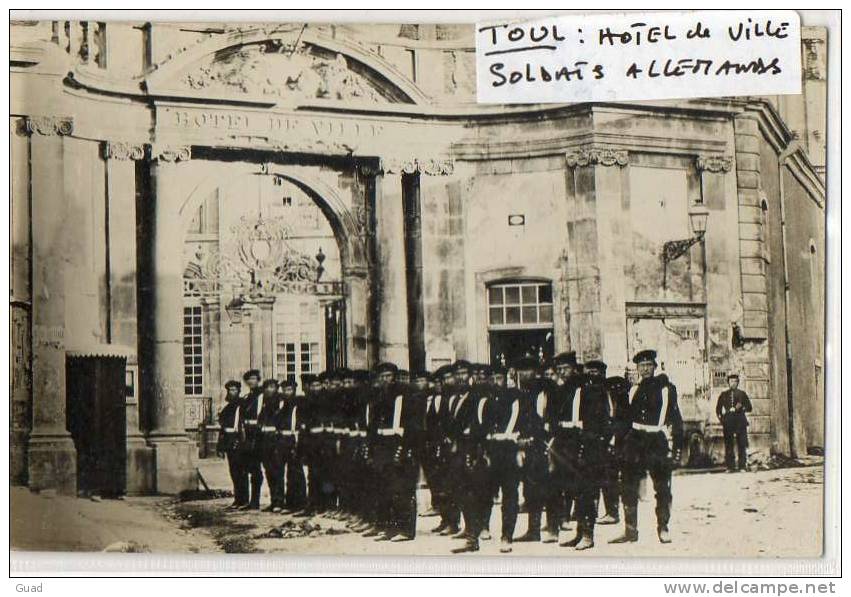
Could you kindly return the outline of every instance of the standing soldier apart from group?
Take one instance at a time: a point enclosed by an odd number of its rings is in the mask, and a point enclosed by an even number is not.
[[[619,501],[623,503],[624,533],[610,543],[638,541],[637,510],[640,482],[648,473],[655,489],[657,534],[661,543],[670,543],[671,477],[683,436],[676,389],[664,374],[656,375],[656,352],[647,349],[634,356],[640,381],[632,387],[624,377],[606,377],[606,363],[595,359],[579,365],[573,352],[559,354],[544,366],[530,356],[519,359],[510,370],[462,361],[440,367],[435,373],[401,371],[392,363],[380,363],[372,371],[343,369],[300,378],[303,396],[298,396],[295,380],[261,380],[260,371],[250,370],[243,377],[247,393],[237,381],[226,382],[226,403],[218,417],[221,430],[217,452],[227,458],[235,498],[229,509],[259,509],[264,471],[272,501],[264,511],[305,517],[319,514],[345,522],[350,530],[375,541],[404,542],[416,538],[417,482],[422,468],[431,496],[432,510],[441,520],[431,533],[464,541],[450,550],[455,553],[479,551],[481,540],[490,540],[490,523],[496,497],[500,496],[500,552],[509,554],[515,541],[555,543],[564,524],[576,521],[576,535],[559,545],[581,550],[594,548],[594,525],[620,523]],[[737,377],[731,376],[730,389],[719,397],[718,415],[724,423],[731,468],[733,441],[739,446],[739,467],[745,467],[747,394],[737,389]],[[527,517],[525,534],[514,537],[521,493]],[[597,520],[601,494],[606,514]]]

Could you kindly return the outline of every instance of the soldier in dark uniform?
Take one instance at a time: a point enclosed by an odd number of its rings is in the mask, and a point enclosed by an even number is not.
[[[273,423],[277,431],[278,458],[286,470],[285,477],[286,481],[285,486],[284,501],[281,505],[283,512],[296,512],[304,508],[306,504],[306,483],[301,456],[298,449],[299,432],[303,426],[303,399],[296,395],[296,383],[292,380],[283,380],[280,385],[280,393],[281,407],[273,418]]]
[[[239,412],[240,433],[243,439],[242,443],[241,458],[249,480],[250,492],[249,502],[240,508],[244,510],[259,509],[260,505],[260,496],[263,480],[260,430],[258,426],[258,415],[262,409],[263,393],[260,384],[260,372],[256,370],[249,370],[244,374],[243,378],[248,388],[247,394],[243,397]]]
[[[337,370],[342,383],[335,407],[334,426],[337,445],[337,454],[334,463],[336,484],[339,496],[340,513],[338,519],[348,521],[354,516],[356,497],[353,489],[356,482],[353,475],[354,471],[352,465],[353,459],[354,439],[351,434],[355,427],[358,403],[357,396],[357,386],[354,372],[346,368]]]
[[[748,470],[747,457],[748,438],[747,434],[748,422],[746,413],[752,412],[751,401],[746,393],[738,388],[739,384],[739,374],[731,372],[727,377],[728,389],[722,392],[719,396],[716,407],[716,414],[723,427],[725,447],[725,462],[728,472],[736,472],[736,452],[738,455],[738,470]]]
[[[262,407],[257,417],[258,422],[261,459],[271,497],[271,502],[263,511],[270,512],[280,512],[284,507],[285,484],[284,476],[285,470],[278,447],[278,436],[275,421],[276,416],[281,406],[281,400],[278,381],[274,379],[268,379],[263,382],[262,389]]]
[[[578,448],[575,452],[571,450],[566,452],[570,460],[573,477],[570,481],[570,490],[575,499],[577,526],[576,537],[560,545],[575,547],[578,551],[594,547],[594,525],[597,517],[598,501],[608,445],[611,435],[610,422],[611,400],[605,378],[606,365],[602,361],[593,360],[585,363],[586,374],[583,383],[567,396],[558,424],[560,430],[570,433],[569,442],[577,440]]]
[[[575,351],[561,353],[554,358],[552,366],[556,373],[554,378],[544,376],[544,387],[547,394],[547,411],[545,419],[545,427],[551,436],[551,448],[549,452],[549,491],[547,499],[547,528],[544,534],[544,542],[553,542],[557,539],[561,520],[568,521],[575,510],[578,491],[576,483],[581,431],[573,418],[570,406],[575,390],[584,383],[584,377],[578,371]]]
[[[623,440],[626,434],[631,428],[628,413],[628,393],[630,385],[626,377],[614,376],[606,379],[612,404],[611,436],[607,452],[603,473],[602,495],[606,514],[597,521],[597,525],[605,525],[616,524],[620,522],[620,478],[622,463]]]
[[[517,373],[517,387],[521,394],[521,408],[523,423],[520,430],[520,440],[522,465],[523,494],[528,518],[527,531],[514,542],[537,542],[541,540],[541,526],[542,514],[552,492],[549,484],[548,463],[551,435],[548,421],[550,413],[551,382],[545,382],[536,375],[538,364],[533,357],[523,357],[515,363],[514,368]],[[554,527],[557,534],[558,524],[548,511],[548,527]]]
[[[672,498],[671,481],[674,462],[678,460],[683,434],[683,425],[677,402],[676,387],[670,382],[665,374],[656,375],[656,351],[644,350],[634,356],[640,381],[629,390],[629,414],[631,428],[624,440],[623,496],[625,528],[624,535],[609,541],[613,544],[638,541],[637,518],[637,509],[640,481],[648,472],[653,483],[656,499],[657,534],[661,543],[670,543],[669,523]]]
[[[468,478],[466,471],[466,456],[463,449],[464,440],[461,436],[466,422],[466,410],[469,406],[471,365],[467,360],[458,360],[452,365],[453,373],[451,379],[451,386],[448,398],[448,410],[446,422],[446,436],[449,441],[447,469],[448,481],[446,486],[450,511],[464,513],[462,509],[464,502],[467,488],[464,481]],[[465,528],[451,535],[454,539],[466,539],[468,535],[468,529],[469,521],[465,518],[464,522]]]
[[[454,368],[450,365],[443,365],[434,372],[435,386],[431,402],[427,404],[425,432],[427,459],[426,475],[432,495],[432,503],[440,514],[441,522],[431,531],[444,536],[458,534],[460,525],[460,512],[452,487],[453,481],[451,467],[452,462],[451,443],[448,427],[451,418],[450,399],[454,385]]]
[[[249,502],[248,479],[240,459],[241,443],[240,439],[238,414],[241,403],[240,393],[241,383],[235,380],[229,380],[225,385],[226,395],[225,399],[226,403],[218,416],[220,431],[217,447],[217,454],[226,457],[230,476],[233,485],[234,501],[226,509],[234,509],[244,506]]]
[[[343,421],[342,403],[344,391],[343,386],[343,376],[345,372],[342,368],[326,373],[324,396],[323,418],[322,425],[324,429],[322,445],[320,455],[326,475],[323,487],[323,506],[328,517],[335,519],[341,514],[339,503],[341,476],[343,472],[340,466],[340,437]]]
[[[321,459],[321,454],[324,429],[322,425],[324,414],[323,380],[319,376],[312,374],[303,374],[301,378],[305,396],[303,406],[303,428],[299,440],[299,445],[301,456],[308,469],[308,484],[307,507],[296,515],[303,517],[311,516],[319,513],[323,510],[322,487],[324,476],[323,463]]]
[[[469,365],[471,384],[466,390],[458,394],[454,404],[451,432],[455,442],[456,452],[455,482],[464,520],[464,545],[453,549],[452,553],[460,553],[478,551],[481,535],[486,529],[493,498],[488,482],[487,465],[485,458],[485,441],[486,433],[480,413],[484,413],[485,404],[491,399],[491,393],[479,376],[482,367],[478,365]]]
[[[501,534],[500,553],[511,553],[514,532],[518,515],[520,471],[517,440],[523,424],[521,416],[521,402],[523,398],[519,389],[507,387],[507,370],[503,367],[497,366],[492,369],[491,382],[494,400],[485,402],[482,414],[488,460],[488,484],[491,497],[501,491]]]

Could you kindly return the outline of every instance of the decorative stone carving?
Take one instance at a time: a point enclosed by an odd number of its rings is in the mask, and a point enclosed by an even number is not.
[[[804,49],[803,56],[803,70],[804,78],[808,80],[822,80],[826,79],[825,41],[817,38],[802,38],[801,41]]]
[[[104,159],[129,160],[142,160],[145,156],[145,148],[143,144],[137,144],[121,141],[105,141],[102,146]]]
[[[581,148],[566,155],[566,162],[569,167],[574,168],[595,165],[625,167],[628,163],[628,152],[625,150],[617,150],[609,148],[603,148],[594,147],[590,148]]]
[[[450,159],[440,158],[410,158],[404,159],[392,158],[382,158],[380,166],[382,172],[386,174],[412,174],[419,173],[429,175],[450,175],[454,173],[454,161]]]
[[[191,159],[191,148],[188,146],[159,146],[155,145],[151,147],[151,159],[172,163],[180,161],[187,161]]]
[[[345,56],[316,48],[308,44],[287,42],[281,39],[271,39],[234,47],[218,52],[212,61],[185,75],[181,81],[183,85],[194,90],[243,94],[301,100],[358,100],[376,103],[390,102],[373,83],[362,74],[351,69]]]
[[[25,132],[29,134],[52,135],[70,136],[73,132],[73,119],[66,117],[44,116],[30,116],[25,119]]]
[[[696,160],[696,167],[698,172],[707,171],[715,173],[728,172],[732,169],[732,158],[728,156],[723,156],[718,155],[714,156],[699,156]]]

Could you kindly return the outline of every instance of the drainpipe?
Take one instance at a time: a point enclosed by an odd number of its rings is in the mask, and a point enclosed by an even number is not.
[[[791,458],[797,458],[794,413],[794,394],[792,380],[792,353],[791,338],[789,328],[789,308],[790,288],[788,262],[787,247],[786,220],[784,181],[783,171],[787,161],[792,155],[801,149],[799,142],[794,140],[778,156],[779,201],[781,224],[781,248],[784,282],[784,329],[786,357],[786,380],[789,440],[790,444],[790,454]]]

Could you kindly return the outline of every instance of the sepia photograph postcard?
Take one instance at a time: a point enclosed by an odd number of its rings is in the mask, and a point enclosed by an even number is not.
[[[13,552],[284,555],[596,558],[820,558],[824,552],[827,447],[826,414],[840,401],[838,386],[826,391],[827,203],[828,125],[828,58],[839,43],[820,22],[787,10],[623,15],[560,13],[451,21],[452,16],[363,20],[355,13],[273,20],[137,18],[69,19],[12,14],[10,25],[10,547]]]

